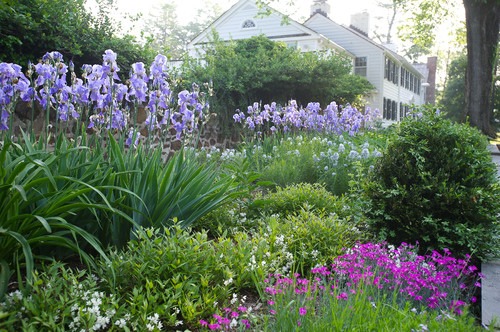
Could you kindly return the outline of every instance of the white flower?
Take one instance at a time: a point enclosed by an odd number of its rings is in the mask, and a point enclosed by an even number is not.
[[[178,326],[183,325],[183,321],[177,321],[175,324],[175,326]]]
[[[126,325],[126,320],[122,318],[123,319],[120,319],[116,321],[115,320],[115,325],[118,326],[118,327],[123,329]]]
[[[19,301],[23,299],[23,297],[22,293],[18,290],[15,291],[10,293],[9,295],[12,299],[17,300]]]

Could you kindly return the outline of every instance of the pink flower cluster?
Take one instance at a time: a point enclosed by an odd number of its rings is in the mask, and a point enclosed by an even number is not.
[[[321,291],[326,291],[338,300],[349,300],[350,296],[366,290],[367,285],[374,287],[379,294],[397,292],[398,301],[403,303],[407,301],[414,304],[424,303],[431,308],[446,308],[461,315],[463,306],[478,300],[472,295],[476,287],[482,287],[478,280],[484,276],[476,272],[477,268],[468,264],[466,260],[459,259],[452,257],[450,251],[445,249],[443,254],[434,251],[429,255],[423,256],[415,254],[417,248],[403,243],[398,249],[384,243],[378,244],[369,243],[367,244],[357,244],[353,249],[348,249],[347,253],[335,259],[331,268],[323,267],[312,269],[312,274],[316,276],[310,280],[298,278],[297,273],[291,278],[286,278],[279,275],[272,275],[265,282],[269,285],[264,289],[272,298],[284,293],[290,292],[297,296],[301,294],[316,295]],[[276,280],[271,284],[271,279]]]
[[[233,311],[232,309],[228,308],[224,308],[221,310],[225,313],[225,317],[215,314],[213,316],[217,322],[210,323],[204,320],[200,320],[200,324],[205,327],[206,327],[210,330],[229,330],[230,328],[234,328],[239,325],[245,327],[245,329],[250,329],[250,323],[247,319],[242,319],[238,322],[237,320],[242,312],[246,312],[248,308],[241,306],[237,308],[237,311]]]

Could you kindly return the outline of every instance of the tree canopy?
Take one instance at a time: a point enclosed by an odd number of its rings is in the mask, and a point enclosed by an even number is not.
[[[73,60],[76,70],[80,70],[82,64],[97,64],[102,62],[102,53],[107,49],[111,49],[119,54],[118,63],[123,73],[127,76],[131,64],[138,61],[148,61],[152,58],[152,54],[139,45],[133,36],[127,35],[123,37],[116,37],[120,27],[109,15],[114,8],[114,0],[96,0],[99,9],[96,14],[89,13],[85,7],[86,0],[24,0],[10,1],[2,0],[0,7],[0,62],[12,62],[27,67],[28,61],[37,62],[46,52],[58,51],[64,55],[65,61]]]

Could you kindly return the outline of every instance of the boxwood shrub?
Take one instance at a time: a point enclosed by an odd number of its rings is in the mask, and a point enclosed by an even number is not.
[[[450,249],[457,256],[471,254],[476,258],[483,259],[499,253],[499,230],[498,221],[500,202],[500,194],[496,168],[487,149],[488,140],[478,130],[466,124],[457,124],[444,119],[439,111],[428,107],[402,121],[398,133],[389,144],[386,151],[377,163],[364,189],[369,208],[367,212],[373,231],[381,237],[395,244],[399,244],[403,241],[411,243],[419,242],[422,250]]]

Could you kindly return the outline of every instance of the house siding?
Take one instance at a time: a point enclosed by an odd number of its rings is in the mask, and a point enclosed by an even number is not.
[[[405,104],[423,104],[423,94],[419,95],[401,86],[399,81],[401,66],[402,66],[421,79],[421,75],[415,68],[405,65],[395,57],[389,55],[387,50],[382,46],[367,40],[360,35],[345,27],[340,25],[321,15],[315,15],[303,24],[330,39],[358,57],[367,57],[367,72],[366,77],[369,82],[374,86],[376,91],[371,94],[366,100],[368,106],[379,109],[382,114],[384,106],[384,98],[387,100],[395,101],[397,105],[397,120],[400,120],[400,103]],[[386,79],[384,74],[386,57],[387,57],[397,64],[398,76],[398,81],[396,84]]]

